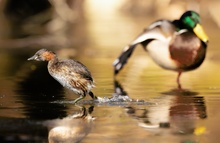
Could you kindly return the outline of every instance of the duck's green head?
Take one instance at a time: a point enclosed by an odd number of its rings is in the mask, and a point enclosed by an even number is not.
[[[207,43],[208,41],[208,37],[204,30],[203,29],[200,23],[200,18],[199,14],[193,11],[189,11],[185,12],[181,17],[180,20],[182,24],[183,27],[189,30],[192,30],[197,36],[199,38],[204,42]]]

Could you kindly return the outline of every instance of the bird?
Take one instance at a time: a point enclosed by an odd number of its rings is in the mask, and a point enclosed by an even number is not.
[[[200,16],[197,12],[191,10],[185,12],[181,15],[179,19],[173,20],[164,19],[158,20],[149,25],[144,31],[131,42],[126,46],[124,48],[119,56],[113,63],[115,77],[127,62],[129,58],[132,54],[135,48],[140,43],[146,51],[156,64],[165,69],[175,71],[179,74],[178,75],[176,81],[179,89],[181,89],[180,78],[182,72],[193,70],[199,67],[203,62],[205,58],[209,39],[202,26]]]
[[[45,49],[41,49],[35,53],[32,57],[28,58],[28,60],[43,61],[47,61],[48,63],[47,67],[48,69],[49,74],[63,86],[69,89],[78,95],[80,96],[72,102],[76,103],[86,97],[88,93],[94,100],[98,98],[93,94],[92,89],[95,85],[94,86],[94,81],[90,72],[87,67],[78,61],[72,60],[73,59],[68,59],[60,60],[55,53],[49,50]]]

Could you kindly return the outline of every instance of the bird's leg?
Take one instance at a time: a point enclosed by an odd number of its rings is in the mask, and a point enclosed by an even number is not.
[[[179,72],[178,73],[177,79],[178,89],[181,89],[180,77],[182,72],[181,71]]]
[[[86,108],[84,106],[74,105],[77,107],[81,110],[81,113],[77,114],[75,114],[71,117],[76,118],[82,118],[87,116]]]
[[[99,99],[93,94],[94,93],[90,91],[89,94],[90,95],[92,99]]]
[[[94,106],[90,106],[88,110],[88,113],[91,114],[93,112],[94,108]]]
[[[86,94],[84,93],[81,95],[79,95],[81,96],[73,101],[74,104],[83,99],[84,97],[85,99]]]

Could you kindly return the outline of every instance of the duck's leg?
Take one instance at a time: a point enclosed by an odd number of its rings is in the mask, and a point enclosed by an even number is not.
[[[180,70],[178,73],[177,79],[178,89],[181,89],[180,77],[182,73]]]
[[[90,95],[92,99],[99,99],[93,94],[94,93],[90,91],[89,94]]]

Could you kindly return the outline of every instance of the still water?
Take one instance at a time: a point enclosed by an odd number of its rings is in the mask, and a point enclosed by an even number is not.
[[[136,142],[141,143],[208,143],[217,143],[220,139],[219,135],[220,127],[219,123],[220,115],[219,109],[220,103],[220,62],[219,55],[220,51],[218,47],[220,44],[218,40],[219,34],[219,30],[212,27],[206,22],[204,27],[209,27],[207,32],[210,36],[210,42],[206,59],[200,68],[190,72],[184,73],[181,78],[182,90],[177,90],[176,79],[177,73],[164,70],[157,66],[148,56],[141,47],[137,47],[129,62],[117,77],[113,77],[113,72],[112,63],[119,54],[124,46],[130,42],[150,21],[148,22],[142,20],[138,23],[129,19],[120,17],[120,20],[117,14],[110,14],[108,18],[100,20],[96,19],[88,19],[85,31],[90,44],[83,47],[77,55],[71,56],[62,56],[62,50],[58,49],[53,50],[62,58],[73,58],[82,62],[89,68],[95,80],[96,86],[92,92],[106,101],[113,101],[112,99],[119,97],[127,100],[126,101],[108,102],[92,102],[90,97],[86,97],[84,101],[76,105],[71,103],[77,96],[70,91],[64,88],[49,75],[46,67],[48,63],[26,61],[39,49],[5,49],[3,46],[0,53],[0,142],[18,141],[31,142],[71,142],[94,143],[98,142],[109,143],[121,143],[125,142],[130,143]]]

